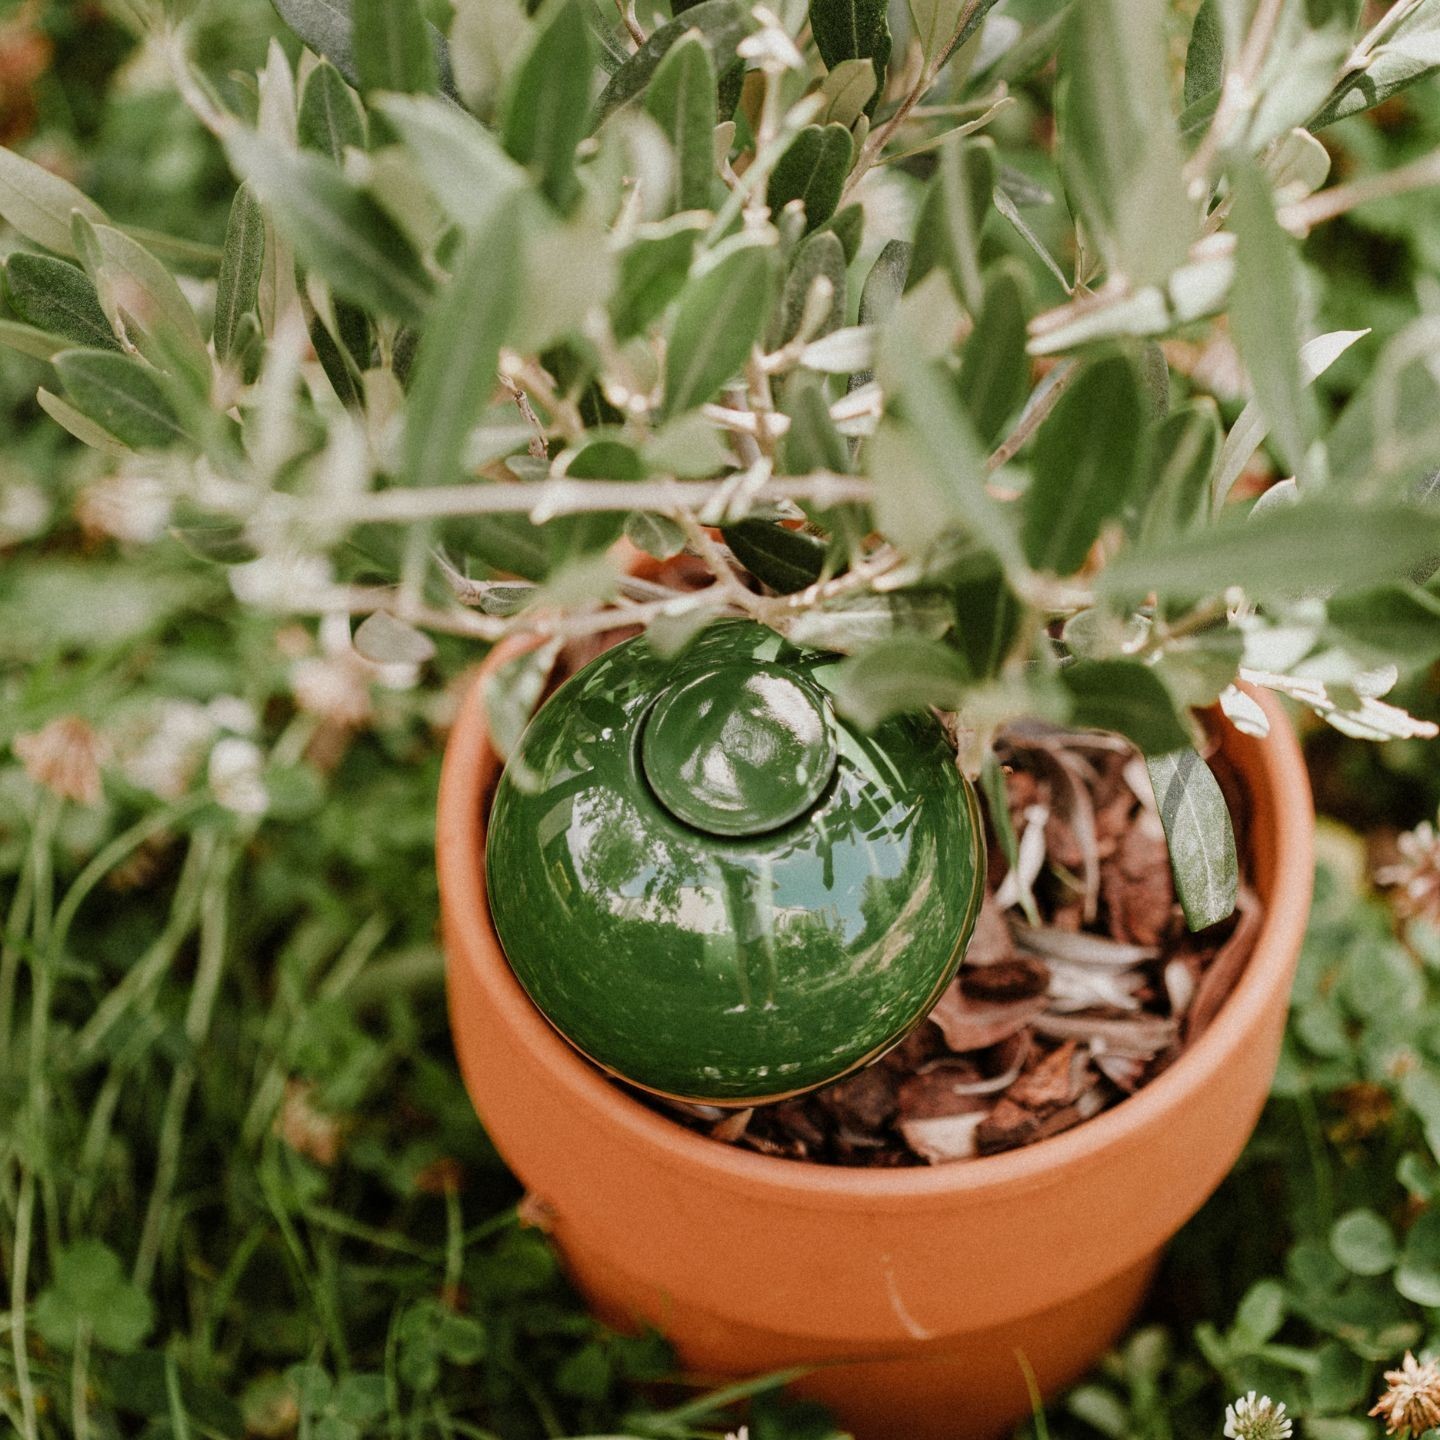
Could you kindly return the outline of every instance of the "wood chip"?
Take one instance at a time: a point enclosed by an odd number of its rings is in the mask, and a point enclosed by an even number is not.
[[[957,980],[952,983],[930,1014],[929,1020],[939,1028],[948,1047],[954,1052],[961,1053],[984,1049],[997,1044],[1020,1031],[1045,1012],[1048,1003],[1043,995],[1007,1002],[993,1002],[967,997]]]
[[[900,1121],[898,1127],[908,1146],[920,1157],[931,1164],[967,1159],[979,1154],[976,1139],[978,1129],[985,1120],[988,1112],[982,1111],[976,1113]]]
[[[730,1113],[726,1118],[713,1126],[709,1132],[711,1138],[728,1143],[736,1142],[745,1132],[754,1114],[753,1107]]]
[[[1013,928],[1016,941],[1023,949],[1037,955],[1078,965],[1127,967],[1159,958],[1159,950],[1152,946],[1143,946],[1088,933],[1070,933],[1016,923]]]
[[[1252,951],[1263,917],[1258,899],[1248,887],[1240,892],[1237,901],[1237,920],[1229,938],[1221,945],[1202,975],[1187,1013],[1185,1033],[1187,1042],[1191,1042],[1205,1031],[1234,987]]]
[[[971,970],[1009,960],[1015,953],[1015,943],[1001,906],[997,903],[994,893],[987,891],[979,913],[971,940],[966,950],[964,964]]]
[[[976,1072],[967,1067],[957,1069],[935,1069],[909,1078],[901,1085],[898,1096],[898,1112],[902,1119],[927,1119],[960,1114],[987,1113],[992,1105],[974,1090]]]
[[[1051,969],[1035,957],[1016,956],[972,969],[967,961],[960,972],[959,981],[963,994],[968,998],[981,1001],[1002,1002],[1030,999],[1047,991],[1051,978]]]

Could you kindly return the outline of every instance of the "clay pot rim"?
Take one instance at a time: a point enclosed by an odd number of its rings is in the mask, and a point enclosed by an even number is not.
[[[1304,761],[1282,706],[1267,692],[1253,692],[1271,724],[1267,741],[1250,741],[1258,761],[1245,777],[1252,787],[1267,791],[1272,869],[1262,926],[1244,973],[1206,1032],[1147,1087],[1073,1129],[1007,1153],[938,1165],[891,1170],[833,1166],[759,1154],[710,1139],[658,1113],[622,1090],[575,1052],[534,1006],[503,959],[486,898],[482,814],[485,787],[498,762],[490,749],[483,702],[484,676],[530,645],[518,636],[494,648],[465,694],[446,748],[438,801],[437,862],[449,932],[459,962],[475,967],[484,993],[522,1043],[540,1056],[575,1103],[617,1142],[664,1152],[676,1168],[703,1182],[728,1188],[765,1189],[777,1197],[829,1208],[863,1204],[879,1210],[952,1199],[961,1194],[994,1199],[998,1192],[1033,1190],[1055,1184],[1062,1172],[1101,1163],[1113,1148],[1140,1144],[1261,1030],[1279,989],[1288,988],[1292,956],[1297,953],[1306,928],[1313,879],[1312,806]]]

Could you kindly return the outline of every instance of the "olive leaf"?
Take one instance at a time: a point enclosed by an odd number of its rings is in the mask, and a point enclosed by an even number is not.
[[[1061,57],[1062,86],[1058,99],[1061,167],[1067,191],[1110,270],[1138,286],[1163,282],[1185,259],[1200,219],[1181,182],[1182,150],[1169,99],[1164,30],[1167,7],[1162,0],[1086,0],[1070,9]]]
[[[862,288],[859,309],[860,324],[876,324],[885,320],[894,310],[904,292],[912,260],[913,247],[908,241],[890,240],[883,246],[870,271]]]
[[[1362,45],[1366,61],[1345,75],[1317,113],[1308,122],[1308,129],[1317,130],[1345,117],[1377,106],[1416,82],[1440,70],[1440,0],[1420,0],[1415,5],[1392,5]]]
[[[772,213],[778,213],[788,204],[799,201],[805,209],[806,231],[811,231],[830,218],[838,205],[853,158],[853,142],[849,130],[844,125],[832,124],[803,126],[777,162],[767,185],[766,200]]]
[[[287,27],[311,49],[332,63],[347,81],[358,87],[362,85],[357,48],[352,0],[270,0]],[[445,93],[453,95],[454,87],[448,44],[440,30],[425,22],[436,75]],[[388,5],[391,0],[368,0],[374,6]],[[371,60],[379,64],[381,58],[377,54]],[[414,0],[407,0],[407,8]]]
[[[455,223],[472,232],[486,224],[526,181],[525,171],[509,157],[493,133],[458,108],[429,96],[384,95],[372,97],[369,104],[400,137],[413,164],[436,200]]]
[[[637,548],[658,559],[668,559],[682,552],[687,541],[684,532],[678,524],[664,516],[638,510],[627,516],[624,527],[624,534]]]
[[[430,92],[438,86],[439,66],[429,27],[418,0],[352,0],[352,42],[359,86],[363,91]]]
[[[808,332],[812,339],[830,334],[843,325],[846,312],[846,285],[847,269],[842,243],[833,233],[821,231],[813,234],[798,247],[786,278],[771,337],[771,348],[777,349],[798,334],[817,283],[823,281],[829,289],[828,304],[819,321]]]
[[[389,215],[370,196],[351,183],[334,165],[311,152],[291,152],[251,132],[234,130],[225,140],[232,161],[294,247],[302,262],[322,276],[337,295],[409,324],[420,323],[432,293],[432,282],[412,246]]]
[[[1029,287],[1027,272],[1016,261],[1006,260],[993,267],[985,278],[983,295],[973,329],[962,348],[956,388],[982,446],[992,447],[1002,434],[1006,421],[1019,409],[1029,388],[1030,363],[1026,348]]]
[[[638,227],[620,257],[618,285],[611,299],[611,323],[618,338],[625,339],[637,333],[659,316],[685,285],[702,225],[694,216],[681,215],[653,225]]]
[[[913,34],[919,43],[922,57],[927,63],[942,64],[977,31],[998,0],[907,0]]]
[[[1363,658],[1380,664],[1391,660],[1408,668],[1427,665],[1440,656],[1440,597],[1412,583],[1394,583],[1332,599],[1327,606],[1327,619],[1344,644]]]
[[[982,299],[980,264],[980,236],[993,199],[996,165],[993,142],[988,139],[970,141],[955,134],[940,148],[938,176],[927,192],[917,224],[914,249],[906,286],[915,287],[936,265],[943,266],[956,293],[973,315],[979,310]]]
[[[748,8],[735,0],[700,0],[654,31],[646,40],[614,73],[596,103],[592,124],[597,126],[612,113],[644,92],[660,63],[671,47],[692,31],[696,32],[708,47],[717,73],[722,75],[731,67],[737,46],[753,29],[756,23]]]
[[[1196,932],[1227,918],[1234,910],[1238,893],[1239,869],[1233,826],[1220,785],[1204,760],[1191,746],[1148,756],[1147,766],[1168,845],[1170,863],[1176,889],[1189,929]]]
[[[832,71],[848,60],[868,60],[872,62],[876,87],[865,108],[865,113],[872,113],[883,85],[892,47],[892,40],[885,0],[809,0],[809,19],[816,46],[827,68]]]
[[[952,710],[960,704],[968,682],[967,668],[959,656],[943,642],[913,633],[900,632],[887,637],[881,644],[868,648],[837,666],[828,680],[838,708],[864,729],[872,730],[891,716],[935,707]]]
[[[393,664],[416,665],[427,663],[437,651],[433,640],[421,631],[384,611],[378,611],[366,617],[355,630],[352,643],[359,654],[376,664],[388,665]]]
[[[769,520],[747,519],[722,529],[722,537],[741,564],[757,579],[779,593],[788,594],[805,589],[819,580],[824,572],[827,548],[824,542],[802,532]]]
[[[36,400],[41,409],[64,430],[81,443],[102,453],[116,457],[123,457],[132,453],[129,446],[110,433],[70,402],[42,387],[37,390]]]
[[[997,675],[1017,636],[1025,614],[1020,602],[1007,582],[1002,567],[991,562],[956,580],[949,587],[954,623],[954,643],[965,659],[974,678],[981,681]]]
[[[850,129],[861,115],[868,113],[878,89],[875,63],[869,56],[842,60],[830,69],[821,85],[820,93],[827,105],[821,116],[823,121],[841,124]]]
[[[838,209],[817,233],[832,233],[840,241],[847,265],[852,264],[859,254],[864,236],[864,208],[858,201]]]
[[[813,375],[802,372],[792,378],[785,390],[782,407],[791,424],[782,441],[781,460],[783,468],[790,473],[804,474],[814,470],[828,470],[843,473],[851,468],[849,449],[831,416],[823,381]]]
[[[1123,513],[1136,484],[1146,410],[1135,369],[1124,356],[1115,353],[1086,366],[1062,396],[1040,428],[1034,445],[1032,482],[1025,498],[1023,541],[1027,560],[1033,567],[1065,576],[1080,569],[1105,523]]]
[[[71,216],[77,212],[96,223],[105,223],[106,216],[99,206],[66,180],[9,149],[0,145],[0,216],[27,240],[69,260],[79,258],[72,234]]]
[[[893,313],[905,290],[914,250],[910,242],[892,239],[885,243],[867,275],[861,289],[858,317],[860,325],[880,325]],[[853,376],[850,383],[852,390],[871,381],[874,375],[866,370]]]
[[[309,334],[318,359],[337,396],[347,408],[358,411],[364,408],[364,397],[359,366],[347,345],[343,344],[325,318],[317,313],[309,324]],[[351,312],[363,321],[363,312]]]
[[[319,152],[338,164],[342,162],[346,148],[364,149],[366,142],[366,129],[364,113],[350,88],[335,67],[326,61],[320,61],[309,74],[302,89],[297,124],[297,136],[302,146]]]
[[[1434,316],[1424,316],[1402,329],[1387,342],[1326,439],[1331,482],[1346,493],[1362,497],[1396,497],[1416,492],[1440,466],[1440,378],[1433,363],[1440,327]]]
[[[589,130],[590,79],[594,62],[594,43],[580,0],[563,0],[534,39],[527,56],[510,79],[501,133],[506,149],[513,158],[533,172],[543,193],[562,213],[568,210],[579,191],[575,168],[575,149]]]
[[[1003,770],[993,751],[987,749],[982,759],[980,774],[980,787],[987,803],[987,812],[1008,868],[1013,871],[1017,868],[1019,860],[1019,848],[1009,808],[1007,787]],[[1037,917],[1028,916],[1033,924],[1037,923]],[[1031,899],[1030,908],[1035,904]]]
[[[467,436],[479,418],[494,383],[499,352],[518,302],[518,279],[521,267],[521,234],[515,226],[498,221],[474,237],[449,289],[448,303],[435,309],[422,334],[416,358],[406,425],[405,475],[412,484],[447,485],[459,478]]]
[[[1218,508],[1224,501],[1252,456],[1270,429],[1258,403],[1253,399],[1248,402],[1225,438],[1216,469],[1212,490],[1212,505]],[[1321,375],[1352,345],[1371,333],[1368,329],[1330,332],[1306,342],[1299,354],[1302,383],[1311,384]]]
[[[1116,556],[1097,579],[1100,593],[1121,598],[1154,590],[1161,595],[1192,599],[1238,586],[1256,601],[1292,599],[1305,594],[1339,593],[1405,577],[1440,551],[1440,513],[1422,506],[1397,504],[1352,504],[1330,499],[1306,498],[1249,518],[1225,516],[1177,541],[1136,547]]]
[[[858,593],[833,597],[817,607],[799,611],[789,633],[792,642],[849,655],[899,635],[915,635],[937,640],[945,636],[950,627],[951,611],[943,594],[933,590],[914,590],[875,594]]]
[[[286,26],[310,48],[336,65],[352,83],[357,79],[353,55],[351,7],[348,0],[272,0],[275,9]]]
[[[91,280],[82,270],[61,259],[17,251],[5,263],[6,295],[16,315],[41,332],[58,337],[72,345],[117,350],[121,348]]]
[[[259,291],[264,262],[265,236],[264,217],[250,187],[242,184],[237,191],[228,218],[217,289],[212,337],[217,358],[224,362],[233,356],[242,317],[258,310]]]
[[[1071,724],[1083,727],[1123,734],[1147,757],[1166,754],[1190,745],[1190,737],[1171,694],[1153,669],[1139,661],[1128,659],[1079,660],[1061,669],[1059,680],[1071,703]]]
[[[136,450],[164,448],[186,438],[170,399],[152,369],[126,355],[95,349],[78,349],[61,352],[53,363],[75,408],[109,435]]]
[[[914,554],[924,554],[947,528],[968,532],[1010,571],[1024,565],[1010,517],[986,493],[983,455],[943,373],[924,359],[902,325],[897,325],[885,352],[885,371],[881,378],[900,399],[905,423],[886,417],[870,445],[871,472],[879,479],[874,503],[877,523],[900,547]]]
[[[211,361],[195,312],[169,270],[139,242],[112,226],[94,223],[80,213],[71,218],[81,259],[96,286],[100,302],[114,330],[126,334],[143,355],[159,368],[170,370],[178,366],[207,389]]]
[[[1204,0],[1195,15],[1186,54],[1183,94],[1184,102],[1187,108],[1201,102],[1219,90],[1223,77],[1225,57],[1224,50],[1224,31],[1215,0]]]
[[[672,416],[705,403],[740,369],[765,324],[778,275],[779,259],[775,246],[743,236],[740,243],[724,252],[686,286],[669,332],[665,364],[665,415]]]
[[[1308,0],[1308,4],[1283,6],[1256,88],[1257,100],[1245,130],[1244,147],[1254,154],[1293,127],[1304,124],[1323,104],[1331,92],[1336,74],[1343,69],[1354,50],[1354,28],[1358,7],[1353,0]]]
[[[645,110],[655,119],[671,143],[675,160],[675,174],[669,210],[708,209],[716,171],[713,134],[717,121],[715,70],[708,49],[698,33],[686,36],[669,50],[657,69],[645,95]]]
[[[607,512],[589,512],[559,517],[546,523],[543,530],[552,569],[571,561],[603,552],[623,533],[628,513],[621,509]],[[647,477],[646,463],[632,446],[610,435],[595,435],[591,438],[568,456],[564,469],[566,477],[573,480],[604,480],[637,482]]]
[[[66,337],[49,333],[30,325],[7,319],[0,319],[0,346],[42,361],[49,361],[59,352],[72,346],[74,342]]]
[[[1222,432],[1217,407],[1209,397],[1203,397],[1167,415],[1156,428],[1149,453],[1143,490],[1134,527],[1142,543],[1157,544],[1179,538],[1208,516],[1210,481],[1220,449]]]
[[[1254,167],[1244,165],[1231,174],[1232,220],[1237,236],[1237,260],[1231,295],[1231,329],[1254,388],[1256,402],[1269,427],[1283,464],[1303,482],[1309,463],[1308,448],[1316,426],[1314,407],[1302,374],[1297,318],[1300,308],[1298,261],[1293,242],[1279,226],[1269,186]]]

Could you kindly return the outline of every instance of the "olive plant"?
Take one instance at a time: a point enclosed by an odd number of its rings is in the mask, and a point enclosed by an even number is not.
[[[1002,5],[990,0],[550,0],[274,0],[299,44],[275,44],[253,87],[201,73],[187,53],[184,0],[125,0],[192,111],[223,145],[239,183],[214,278],[194,272],[197,251],[116,225],[74,186],[12,152],[0,150],[0,212],[28,246],[9,256],[2,340],[51,364],[38,403],[135,482],[164,488],[177,534],[224,565],[239,596],[276,609],[356,616],[355,646],[377,661],[425,661],[438,631],[488,642],[525,631],[539,642],[493,677],[489,700],[499,743],[513,740],[562,641],[638,624],[661,652],[676,652],[717,616],[746,615],[803,643],[844,653],[838,700],[864,724],[916,706],[944,713],[965,767],[998,794],[990,738],[1018,716],[1120,732],[1149,758],[1188,920],[1197,928],[1229,914],[1237,881],[1234,839],[1217,784],[1195,751],[1197,706],[1262,732],[1267,718],[1240,680],[1294,697],[1356,737],[1417,737],[1434,730],[1382,700],[1399,675],[1439,657],[1440,315],[1428,312],[1368,359],[1369,378],[1338,418],[1323,414],[1311,382],[1366,332],[1314,334],[1299,244],[1312,228],[1354,207],[1440,182],[1440,153],[1369,180],[1327,185],[1330,155],[1315,134],[1440,69],[1440,0],[1403,0],[1361,35],[1357,0],[1096,0]],[[1220,335],[1235,347],[1252,397],[1228,429],[1200,376],[1167,363],[1186,342]],[[1255,495],[1261,446],[1283,478]],[[637,567],[635,551],[689,566]]]

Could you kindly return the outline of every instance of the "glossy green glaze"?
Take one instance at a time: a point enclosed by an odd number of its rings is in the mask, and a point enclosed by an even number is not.
[[[763,834],[806,814],[833,781],[838,752],[836,728],[824,691],[779,666],[747,659],[714,666],[663,693],[643,721],[640,768],[653,794],[674,817],[708,834],[733,837]]]
[[[838,657],[795,649],[766,627],[738,619],[712,626],[676,661],[657,658],[642,637],[611,649],[561,687],[531,722],[497,789],[488,836],[487,867],[491,912],[512,968],[539,1009],[582,1053],[623,1079],[665,1095],[724,1104],[751,1104],[815,1088],[878,1058],[925,1016],[954,974],[978,912],[984,877],[983,833],[973,791],[959,772],[940,726],[931,717],[904,717],[863,735],[834,714],[826,682]]]

